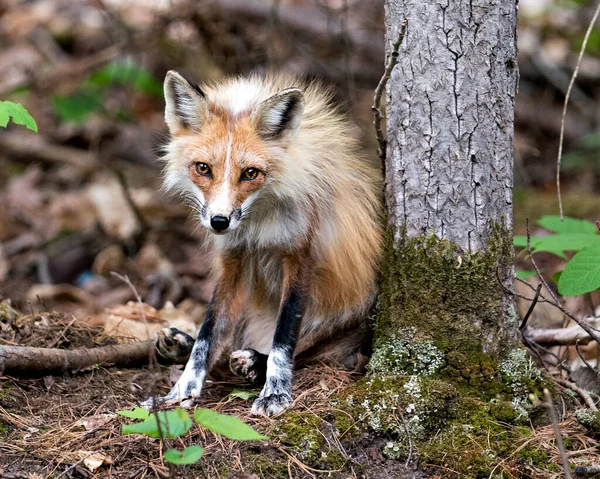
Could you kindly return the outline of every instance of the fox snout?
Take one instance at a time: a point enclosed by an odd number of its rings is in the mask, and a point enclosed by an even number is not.
[[[218,234],[224,234],[234,230],[240,225],[241,219],[241,210],[237,209],[234,209],[228,214],[222,211],[211,211],[210,204],[205,211],[205,214],[201,216],[201,224],[213,233]]]

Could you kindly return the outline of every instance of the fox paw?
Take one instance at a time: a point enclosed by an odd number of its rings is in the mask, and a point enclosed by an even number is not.
[[[160,397],[150,398],[140,404],[142,408],[151,409],[155,406],[170,406],[179,405],[184,408],[192,408],[201,394],[204,378],[206,374],[203,370],[198,374],[193,368],[186,368],[179,380],[165,397]]]
[[[230,370],[236,375],[241,377],[254,384],[263,384],[266,378],[267,360],[268,356],[260,353],[252,349],[246,349],[235,351],[231,354],[229,364]]]
[[[187,361],[194,345],[195,340],[187,334],[173,327],[171,328],[163,328],[156,333],[155,341],[155,345],[158,352],[164,358],[183,363]]]
[[[283,394],[273,394],[257,398],[254,402],[251,411],[252,414],[257,415],[264,415],[268,416],[277,415],[289,407],[292,402],[291,395],[285,393]]]

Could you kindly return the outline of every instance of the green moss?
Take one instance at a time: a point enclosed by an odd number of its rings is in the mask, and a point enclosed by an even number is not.
[[[340,410],[333,418],[333,428],[329,422],[313,413],[309,412],[303,412],[289,411],[278,419],[270,435],[278,438],[281,444],[292,454],[304,463],[315,469],[328,470],[345,470],[349,460],[333,445],[337,442],[325,439],[332,434],[339,435],[354,428],[352,419]]]
[[[7,304],[0,302],[0,321],[5,322],[13,322],[21,316],[19,312],[18,312]]]
[[[511,426],[497,420],[493,413],[498,413],[497,404],[492,404],[471,399],[458,399],[455,414],[440,433],[419,444],[420,461],[444,467],[457,472],[465,478],[489,477],[492,470],[503,463],[503,459],[510,455],[524,439],[530,435],[528,427]],[[497,467],[496,472],[500,474],[502,469]],[[502,408],[503,413],[508,413],[506,409]],[[508,415],[504,419],[511,419]]]
[[[272,457],[267,457],[266,455],[250,454],[246,454],[249,471],[253,472],[262,478],[268,478],[279,479],[283,477],[288,477],[288,462],[286,459],[276,460]],[[222,476],[226,478],[230,476]]]
[[[377,310],[375,330],[375,355],[379,348],[397,339],[398,332],[407,331],[412,334],[405,339],[411,344],[428,342],[441,351],[457,351],[469,359],[479,359],[483,349],[489,355],[497,359],[515,344],[516,330],[507,330],[505,323],[510,308],[498,283],[498,277],[504,278],[512,273],[513,250],[511,234],[502,225],[491,225],[487,240],[487,251],[463,252],[457,245],[432,235],[408,238],[403,232],[395,242],[392,233],[388,233],[381,288]]]
[[[519,456],[522,460],[527,462],[529,465],[542,468],[547,466],[550,462],[550,458],[549,454],[545,451],[541,449],[532,447],[524,447],[519,452]]]
[[[352,416],[348,413],[344,411],[340,410],[335,410],[333,414],[333,425],[335,429],[338,436],[346,437],[350,437],[354,435],[359,432],[359,430],[356,425],[356,422]]]
[[[4,435],[4,436],[8,435],[9,431],[9,430],[7,426],[4,422],[0,420],[0,435]]]
[[[368,368],[370,374],[340,395],[340,406],[353,415],[360,426],[388,439],[382,449],[384,456],[394,459],[405,459],[409,449],[409,436],[420,463],[437,465],[457,472],[466,478],[489,474],[496,468],[496,474],[503,474],[500,465],[520,444],[529,431],[526,427],[529,412],[528,395],[540,391],[542,384],[541,376],[526,352],[518,348],[516,334],[518,321],[512,300],[506,296],[497,278],[505,279],[512,274],[513,249],[511,233],[502,224],[489,227],[486,251],[465,252],[450,242],[431,235],[411,238],[402,233],[394,240],[389,233],[380,295],[376,315],[374,352]]]
[[[321,452],[325,443],[325,439],[321,433],[319,427],[322,421],[319,417],[314,414],[307,412],[300,412],[290,411],[282,418],[280,423],[275,428],[274,432],[284,445],[290,446],[295,454],[302,460],[308,463],[313,463],[321,457]]]

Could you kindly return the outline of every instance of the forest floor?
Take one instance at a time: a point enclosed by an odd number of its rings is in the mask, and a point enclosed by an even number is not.
[[[206,452],[199,463],[176,471],[174,477],[238,478],[323,477],[423,477],[402,462],[384,458],[380,452],[384,439],[365,434],[356,435],[352,430],[353,418],[332,406],[331,399],[340,389],[352,383],[357,375],[322,365],[299,370],[295,379],[293,412],[278,418],[257,417],[250,415],[251,400],[240,399],[233,391],[243,389],[252,394],[256,392],[232,376],[208,382],[199,405],[239,417],[270,438],[267,442],[240,443],[220,437],[196,425],[182,438],[161,441],[139,435],[121,435],[121,425],[132,421],[114,413],[136,406],[153,391],[166,392],[175,367],[126,369],[101,366],[63,375],[34,378],[0,377],[0,477],[11,478],[170,477],[169,465],[162,460],[163,447],[180,447],[195,444],[202,444]],[[102,331],[59,314],[41,313],[14,321],[2,321],[2,344],[13,342],[8,337],[18,337],[20,345],[56,344],[66,348],[88,348],[116,343],[114,339],[104,335]],[[344,422],[349,430],[339,431],[340,415],[347,415]],[[337,469],[330,468],[334,454]]]
[[[63,375],[34,378],[0,377],[0,476],[7,479],[70,478],[100,478],[191,477],[252,479],[261,478],[381,478],[462,477],[458,473],[440,465],[421,464],[420,472],[401,461],[383,457],[382,452],[387,441],[394,439],[374,435],[354,427],[357,422],[348,412],[337,408],[334,400],[346,388],[351,387],[360,376],[346,371],[318,365],[297,371],[294,385],[294,402],[292,410],[276,418],[250,416],[251,401],[232,391],[256,392],[232,377],[225,377],[208,383],[199,406],[240,417],[257,430],[270,437],[268,441],[243,443],[221,438],[195,424],[184,437],[162,441],[139,435],[122,435],[120,426],[132,421],[114,413],[135,406],[153,391],[166,392],[178,368],[172,366],[154,370],[148,367],[126,369],[106,366],[95,366],[89,369]],[[116,343],[115,338],[105,336],[103,330],[55,313],[37,313],[14,320],[2,318],[0,339],[3,344],[12,344],[16,338],[21,345],[55,344],[62,348],[88,348]],[[514,450],[498,458],[494,477],[562,478],[559,453],[552,425],[529,427],[514,445]],[[599,443],[587,429],[577,423],[571,411],[574,399],[567,394],[558,406],[560,425],[569,459],[573,465],[600,463]],[[162,456],[167,447],[185,447],[191,444],[202,444],[206,452],[198,464],[171,471]],[[468,453],[489,454],[486,444],[474,443]]]

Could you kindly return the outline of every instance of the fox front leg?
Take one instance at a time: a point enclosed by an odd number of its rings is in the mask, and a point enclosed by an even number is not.
[[[266,382],[259,396],[254,402],[252,408],[252,414],[272,415],[280,413],[292,403],[292,381],[293,361],[298,333],[305,308],[307,295],[306,280],[306,274],[298,267],[296,271],[288,266],[288,271],[284,270],[285,283],[289,285],[284,291],[284,296],[274,335],[272,348],[267,360]]]
[[[149,409],[156,405],[172,405],[180,403],[184,407],[188,408],[193,406],[194,402],[200,395],[205,378],[208,372],[209,362],[209,355],[214,338],[215,324],[219,320],[223,321],[216,312],[214,299],[207,312],[206,317],[199,334],[195,342],[184,370],[180,378],[168,394],[164,397],[154,398],[150,398],[142,403],[142,407]]]
[[[221,257],[222,271],[205,319],[191,352],[190,357],[180,378],[168,394],[162,398],[151,398],[143,403],[144,407],[149,408],[156,404],[166,404],[171,405],[181,402],[183,407],[191,407],[200,395],[205,378],[220,356],[232,333],[231,324],[241,317],[244,302],[248,293],[241,280],[243,270],[237,256]]]

